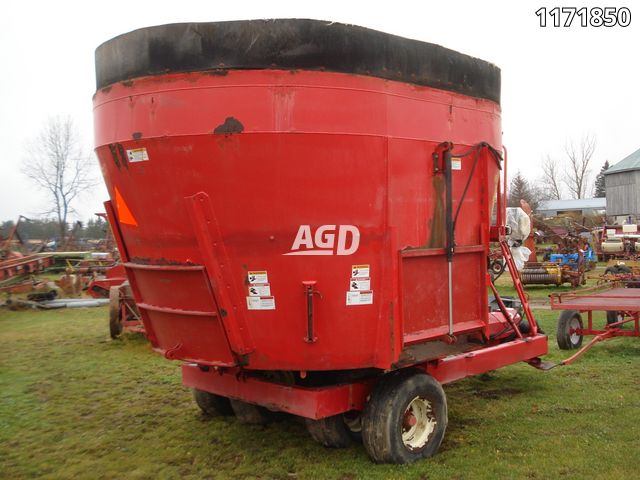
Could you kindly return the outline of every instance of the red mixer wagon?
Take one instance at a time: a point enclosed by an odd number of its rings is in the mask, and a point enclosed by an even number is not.
[[[502,155],[500,108],[500,70],[492,64],[438,46],[354,26],[310,20],[262,20],[164,25],[136,30],[103,43],[96,51],[97,90],[94,100],[96,149],[111,200],[105,206],[151,346],[167,358],[183,361],[183,383],[193,389],[198,404],[206,414],[235,413],[242,422],[265,422],[275,410],[305,417],[312,437],[328,446],[344,446],[358,431],[373,461],[403,463],[435,454],[448,424],[446,398],[441,384],[522,361],[541,366],[538,356],[547,353],[547,338],[539,332],[517,277],[513,276],[528,319],[522,320],[499,300],[500,312],[489,312],[487,262],[490,241],[502,241],[503,253],[511,260],[504,240],[506,159]]]

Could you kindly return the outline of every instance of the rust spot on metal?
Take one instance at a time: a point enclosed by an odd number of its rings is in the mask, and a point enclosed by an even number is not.
[[[223,134],[227,135],[236,133],[240,133],[244,130],[244,126],[240,121],[233,117],[227,117],[224,122],[216,127],[213,131],[214,134]]]
[[[122,164],[124,167],[128,168],[128,161],[126,153],[122,145],[123,144],[118,143],[117,146],[118,153]]]
[[[135,140],[140,140],[142,137],[142,132],[133,132],[132,134],[132,138]]]
[[[118,157],[116,147],[114,144],[109,144],[108,146],[114,162],[118,169],[120,169],[121,165],[119,160]]]
[[[134,82],[133,80],[128,80],[121,82],[121,84],[126,87],[130,87],[133,86]]]
[[[205,73],[209,75],[218,76],[225,76],[229,74],[229,69],[217,68],[215,69],[206,71]]]
[[[101,92],[107,94],[105,93],[109,93],[112,88],[112,85],[110,85],[101,89]]]
[[[148,257],[132,257],[129,262],[144,265],[156,265],[179,266],[197,266],[200,265],[193,262],[180,262],[164,258],[152,259]]]

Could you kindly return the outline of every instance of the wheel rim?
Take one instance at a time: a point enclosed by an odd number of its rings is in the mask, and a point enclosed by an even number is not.
[[[425,447],[432,433],[436,429],[437,421],[431,403],[427,399],[417,396],[409,404],[404,413],[402,421],[402,440],[404,445],[410,450],[419,450]]]
[[[349,430],[353,433],[360,433],[362,430],[361,415],[357,414],[349,414],[347,413],[343,415],[344,422]]]
[[[577,330],[581,328],[580,322],[578,318],[577,317],[573,317],[570,322],[569,324],[570,340],[573,345],[577,344],[580,341],[581,335],[577,333]]]

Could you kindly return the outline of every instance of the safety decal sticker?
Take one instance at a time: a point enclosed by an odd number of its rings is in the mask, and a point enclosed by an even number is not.
[[[247,302],[247,306],[249,310],[275,310],[275,297],[271,296],[246,296]]]
[[[373,291],[369,290],[367,291],[351,291],[346,293],[346,305],[350,306],[355,305],[369,305],[373,304]]]
[[[353,277],[350,281],[350,291],[366,291],[371,290],[371,286],[370,278],[363,278]]]
[[[354,278],[366,278],[370,277],[370,265],[352,265],[352,272],[351,277]]]
[[[462,170],[462,160],[460,159],[452,159],[451,162],[451,169],[454,170]]]
[[[127,154],[129,162],[131,163],[144,161],[148,161],[149,157],[147,151],[145,147],[127,150]]]
[[[362,265],[352,265],[351,270],[351,277],[349,281],[349,290],[346,294],[346,306],[357,305],[368,305],[373,304],[373,291],[371,290],[370,267],[369,263]]]
[[[249,284],[253,285],[254,284],[267,284],[269,283],[268,279],[268,275],[267,271],[249,271],[247,276]]]
[[[248,287],[248,292],[249,296],[269,297],[271,296],[270,285],[268,284],[253,284]]]

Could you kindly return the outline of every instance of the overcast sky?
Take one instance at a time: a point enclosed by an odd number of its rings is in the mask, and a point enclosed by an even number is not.
[[[232,2],[176,0],[94,2],[90,1],[4,1],[0,18],[0,220],[16,219],[19,214],[34,216],[46,209],[45,198],[20,174],[20,166],[25,156],[25,143],[36,135],[50,115],[70,115],[75,119],[87,149],[93,149],[92,109],[91,98],[95,90],[94,51],[99,44],[115,36],[141,27],[176,22],[194,22],[265,18],[311,18],[350,23],[445,46],[495,63],[502,69],[502,100],[504,143],[509,151],[510,171],[521,170],[531,181],[540,175],[540,161],[546,153],[561,159],[565,141],[590,133],[598,137],[592,170],[594,176],[606,159],[614,164],[640,147],[640,99],[638,49],[640,45],[640,2],[623,3],[520,1],[503,2],[450,0],[445,2],[409,1],[265,1],[248,0]],[[607,6],[615,4],[631,9],[632,19],[629,27],[598,28],[574,26],[567,28],[540,27],[535,11],[542,6]],[[100,203],[107,198],[102,184],[76,204],[80,219],[85,221],[102,208]]]

